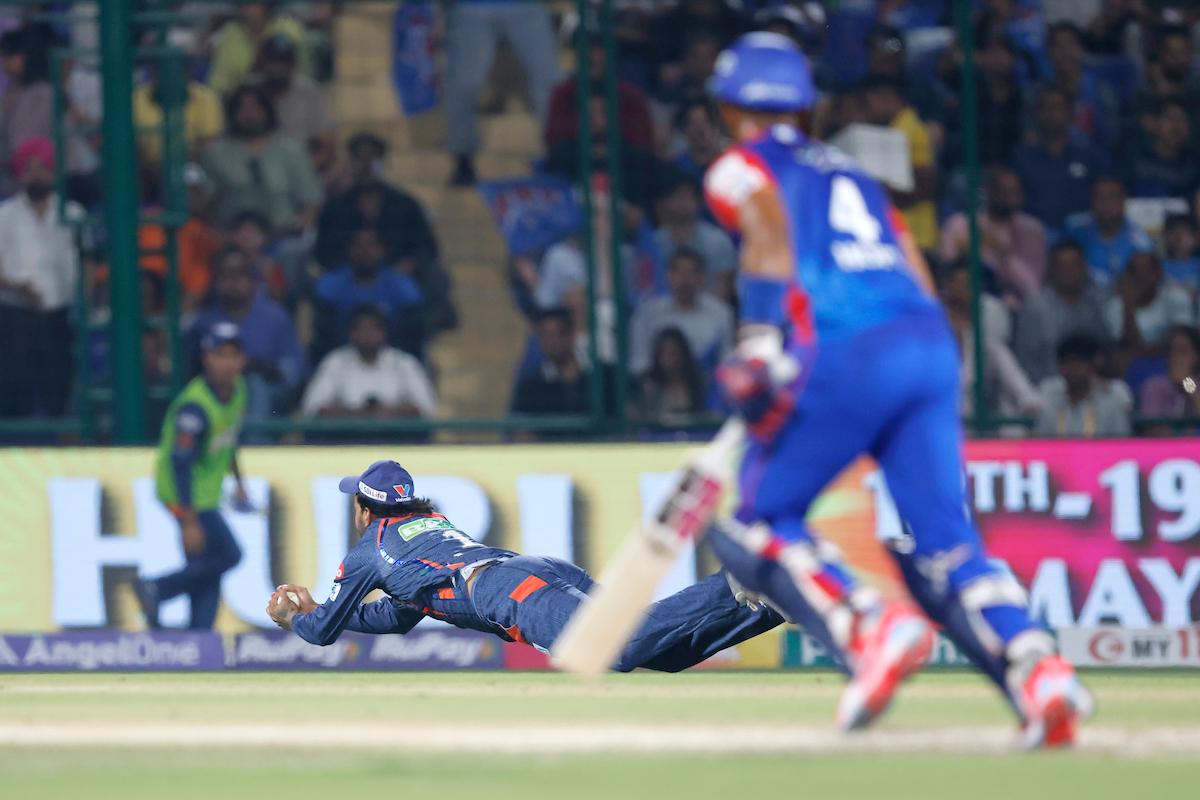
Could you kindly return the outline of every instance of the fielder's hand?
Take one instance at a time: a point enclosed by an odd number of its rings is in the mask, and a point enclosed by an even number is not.
[[[280,587],[269,598],[266,610],[268,615],[277,626],[284,630],[290,630],[292,618],[299,612],[298,606],[289,599],[284,588]]]
[[[253,512],[255,509],[249,499],[244,486],[239,481],[232,496],[232,506],[235,511],[243,513]]]
[[[300,613],[307,613],[316,609],[318,605],[313,599],[308,588],[300,585],[284,584],[277,587],[277,592],[280,591],[286,593],[290,592],[295,594],[299,600],[298,605],[298,609]]]

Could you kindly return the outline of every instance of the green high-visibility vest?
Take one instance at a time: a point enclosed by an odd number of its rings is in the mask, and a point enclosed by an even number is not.
[[[232,464],[245,412],[247,394],[244,380],[238,376],[230,401],[223,402],[215,396],[202,375],[189,382],[168,408],[161,434],[156,463],[156,494],[163,503],[172,507],[178,505],[179,499],[171,458],[176,439],[176,426],[179,409],[186,404],[197,404],[206,414],[208,421],[206,440],[200,444],[200,453],[192,468],[192,507],[198,511],[216,509],[220,503],[222,483]]]

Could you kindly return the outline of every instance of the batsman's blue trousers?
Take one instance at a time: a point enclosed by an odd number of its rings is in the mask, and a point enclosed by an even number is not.
[[[214,624],[220,597],[220,579],[223,574],[234,567],[241,560],[241,551],[221,514],[216,509],[198,512],[198,519],[204,534],[205,545],[202,553],[186,554],[186,565],[177,572],[158,578],[155,583],[160,601],[165,601],[186,593],[191,600],[191,616],[189,628],[196,630],[210,630]]]
[[[912,559],[932,581],[946,583],[954,590],[997,569],[988,562],[965,503],[957,345],[941,313],[901,319],[852,336],[822,343],[804,387],[798,391],[795,414],[773,442],[750,444],[740,472],[741,500],[737,515],[742,522],[765,521],[786,541],[811,539],[803,520],[817,494],[860,454],[870,454],[880,463],[901,519],[911,527],[915,545]],[[999,632],[1004,642],[1032,625],[1026,620]]]
[[[723,573],[718,573],[652,605],[642,626],[612,668],[623,673],[641,667],[670,673],[684,670],[733,645],[776,627],[784,621],[778,613],[767,608],[751,609],[736,603]],[[477,614],[515,640],[527,643],[548,652],[595,581],[579,566],[557,559],[520,555],[492,565],[479,575],[471,590],[471,601]]]

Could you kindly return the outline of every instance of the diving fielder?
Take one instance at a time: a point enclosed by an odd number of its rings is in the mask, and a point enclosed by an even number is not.
[[[527,643],[547,653],[594,582],[584,569],[559,559],[528,556],[478,543],[461,532],[427,500],[416,496],[412,476],[397,462],[384,460],[373,463],[362,475],[343,478],[340,491],[354,496],[354,523],[363,536],[338,568],[330,597],[318,606],[305,587],[287,584],[279,587],[268,601],[267,612],[275,623],[315,645],[330,645],[345,630],[376,634],[408,633],[426,615],[462,628],[491,633],[506,641]],[[716,574],[653,605],[645,622],[613,668],[622,672],[641,667],[674,673],[699,663],[720,651],[782,624],[783,618],[769,607],[740,604],[724,574]],[[379,588],[389,596],[364,605],[364,596]],[[299,597],[299,604],[288,598],[289,591]]]

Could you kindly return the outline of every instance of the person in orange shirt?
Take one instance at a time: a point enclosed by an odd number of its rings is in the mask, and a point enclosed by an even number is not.
[[[184,177],[187,188],[188,220],[177,231],[178,272],[181,292],[181,308],[185,313],[194,310],[207,296],[211,282],[210,267],[213,258],[224,243],[221,233],[210,224],[209,217],[212,195],[203,172],[196,165],[187,165]],[[168,268],[166,253],[167,237],[165,227],[157,224],[142,224],[139,229],[138,242],[140,254],[139,267],[166,279]]]

